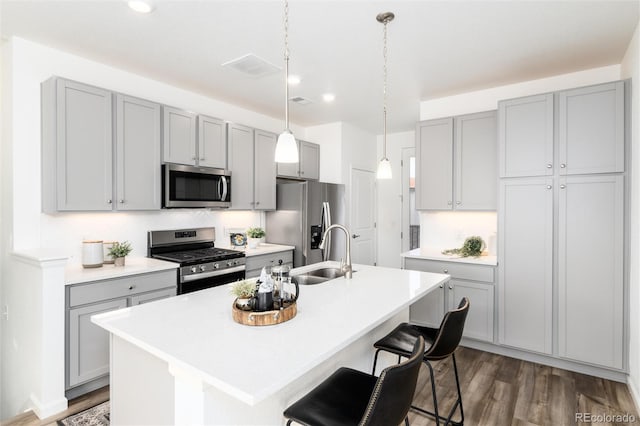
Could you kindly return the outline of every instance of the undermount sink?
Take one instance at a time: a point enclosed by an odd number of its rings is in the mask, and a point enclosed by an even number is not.
[[[297,281],[299,285],[309,285],[322,283],[332,279],[337,278],[344,276],[344,272],[340,268],[328,267],[318,269],[299,274],[291,275]]]

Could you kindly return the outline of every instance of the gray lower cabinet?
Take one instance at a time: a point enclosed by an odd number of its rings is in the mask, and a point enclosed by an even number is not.
[[[422,210],[495,210],[497,206],[497,140],[496,129],[497,123],[495,111],[484,112],[448,118],[424,121],[418,124],[416,134],[416,208]]]
[[[298,140],[299,158],[299,163],[277,163],[277,176],[284,177],[309,180],[319,180],[319,169],[320,145],[309,142]]]
[[[470,309],[465,324],[463,335],[467,338],[490,342],[494,341],[494,292],[495,266],[482,265],[411,258],[404,258],[404,269],[417,270],[426,272],[443,273],[451,275],[450,281],[413,304],[410,308],[410,317],[412,322],[436,328],[440,326],[444,314],[448,311],[456,308],[463,297],[467,297],[470,301]]]
[[[66,286],[66,362],[65,387],[69,396],[74,397],[108,384],[105,380],[109,372],[109,337],[108,332],[92,323],[91,316],[176,295],[177,270],[164,271]]]
[[[289,250],[285,251],[253,256],[247,256],[245,267],[246,267],[245,274],[246,278],[250,278],[259,277],[263,267],[272,267],[280,265],[287,265],[293,269],[293,251]]]

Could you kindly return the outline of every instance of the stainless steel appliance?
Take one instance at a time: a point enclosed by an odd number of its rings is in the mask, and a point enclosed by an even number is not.
[[[199,167],[168,163],[162,165],[162,208],[228,208],[231,203],[231,172],[227,170],[205,167]]]
[[[327,244],[325,251],[319,248],[323,233],[332,224],[337,223],[344,224],[346,218],[345,207],[345,192],[344,185],[309,181],[304,182],[296,181],[279,180],[277,184],[277,211],[266,212],[266,229],[268,242],[295,246],[293,263],[295,267],[316,263],[325,260],[339,260],[345,258],[344,249],[345,245],[344,236],[335,233]]]
[[[170,230],[148,231],[148,257],[180,263],[178,278],[177,294],[184,294],[240,280],[245,278],[245,253],[241,251],[225,249],[215,247],[215,228],[196,228],[192,229]]]

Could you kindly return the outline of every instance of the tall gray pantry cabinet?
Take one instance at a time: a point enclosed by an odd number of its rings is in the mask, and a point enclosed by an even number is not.
[[[624,260],[626,244],[624,230],[626,225],[625,152],[626,126],[625,115],[625,81],[610,83],[499,102],[499,156],[500,162],[498,288],[499,323],[498,342],[504,345],[598,367],[621,371],[626,369],[625,341],[627,310],[624,298],[626,274]]]
[[[73,211],[152,210],[160,209],[160,105],[149,101],[111,92],[103,89],[57,77],[53,77],[42,83],[42,202],[44,212]]]

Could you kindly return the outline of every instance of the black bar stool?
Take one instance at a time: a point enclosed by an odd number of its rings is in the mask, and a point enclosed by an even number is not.
[[[287,425],[294,421],[300,424],[310,426],[344,426],[351,425],[374,426],[384,426],[397,425],[403,422],[409,426],[407,415],[410,409],[416,386],[425,345],[424,339],[419,337],[414,343],[413,348],[405,362],[388,367],[382,371],[379,377],[353,369],[342,367],[335,372],[327,379],[284,411],[284,416],[289,419]]]
[[[465,297],[461,301],[457,309],[447,312],[444,317],[438,329],[407,323],[402,323],[386,336],[376,342],[373,346],[378,349],[375,354],[372,374],[375,374],[378,352],[385,351],[398,355],[399,360],[403,357],[408,357],[412,355],[412,349],[416,339],[424,338],[427,343],[427,348],[423,356],[423,362],[429,367],[434,407],[434,413],[412,405],[411,408],[434,418],[439,426],[441,420],[447,425],[464,425],[464,415],[457,366],[454,352],[461,340],[465,322],[469,308],[469,300]],[[439,414],[433,368],[430,361],[447,359],[450,355],[452,357],[458,397],[446,418]],[[460,412],[460,421],[453,421],[452,417],[459,406]]]

